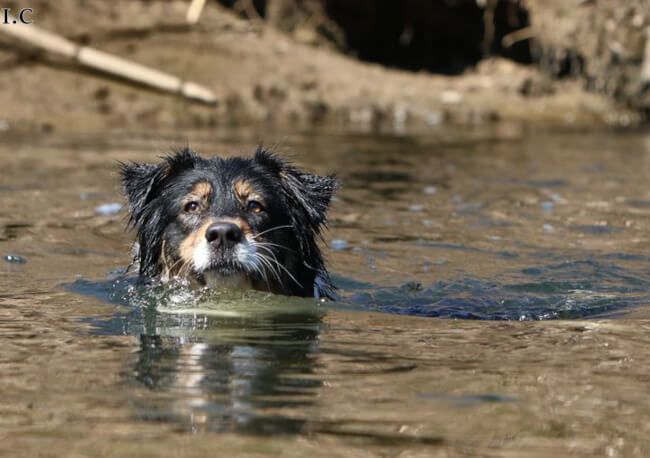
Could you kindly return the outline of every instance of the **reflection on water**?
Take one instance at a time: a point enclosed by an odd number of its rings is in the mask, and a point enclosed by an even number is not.
[[[133,371],[135,380],[154,390],[174,393],[173,399],[161,399],[152,404],[150,400],[142,400],[136,404],[138,417],[151,420],[176,421],[184,429],[194,431],[238,431],[268,434],[276,432],[287,433],[300,433],[305,425],[303,420],[277,414],[263,413],[267,410],[304,406],[312,403],[322,382],[313,375],[313,354],[317,340],[320,324],[317,316],[297,316],[254,320],[220,319],[212,317],[161,317],[161,323],[149,323],[155,327],[139,336],[141,348]]]
[[[259,292],[212,291],[207,290],[193,291],[182,285],[141,286],[131,277],[105,282],[76,281],[70,288],[77,292],[91,294],[128,306],[127,312],[118,314],[108,320],[93,320],[92,324],[100,335],[122,334],[136,336],[139,342],[138,358],[128,377],[157,393],[173,393],[173,397],[157,396],[136,402],[137,416],[143,419],[176,423],[183,431],[236,431],[268,434],[276,432],[300,433],[306,421],[270,411],[308,405],[312,403],[322,382],[314,373],[314,355],[317,351],[322,312],[318,300],[285,297]]]
[[[135,419],[173,424],[176,431],[204,432],[231,432],[262,435],[318,434],[348,437],[374,444],[405,444],[440,445],[443,439],[435,435],[404,435],[368,429],[368,422],[359,422],[351,418],[328,419],[304,414],[320,407],[324,387],[322,359],[328,353],[355,361],[355,365],[386,366],[377,373],[409,373],[417,364],[394,361],[382,354],[361,350],[320,348],[320,337],[326,303],[309,299],[285,297],[256,292],[210,291],[193,291],[178,285],[149,287],[139,286],[131,279],[121,279],[116,282],[92,282],[80,280],[71,285],[72,290],[96,295],[128,306],[109,319],[90,320],[95,333],[102,335],[134,335],[138,341],[137,358],[125,372],[126,382],[141,384],[151,391],[151,396],[134,400]],[[484,402],[512,402],[506,395],[477,395],[455,399],[439,396],[443,400],[465,405]]]

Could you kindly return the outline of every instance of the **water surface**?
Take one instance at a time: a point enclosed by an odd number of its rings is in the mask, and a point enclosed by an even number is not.
[[[0,261],[0,389],[5,397],[0,409],[0,449],[9,456],[198,456],[219,454],[225,456],[560,456],[648,456],[650,421],[649,290],[650,136],[640,133],[439,132],[425,137],[311,135],[226,131],[148,136],[130,133],[60,137],[21,138],[5,135],[0,146],[4,174],[0,183],[0,255],[14,257]],[[119,190],[116,161],[152,161],[175,146],[188,144],[205,153],[237,154],[251,151],[259,137],[275,142],[298,163],[318,173],[336,173],[344,185],[331,211],[328,259],[340,289],[341,300],[335,304],[256,293],[218,293],[199,298],[183,289],[143,291],[118,274],[129,262],[130,234],[125,233]]]

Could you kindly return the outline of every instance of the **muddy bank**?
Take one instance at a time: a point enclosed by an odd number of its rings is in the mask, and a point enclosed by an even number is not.
[[[529,33],[536,45],[537,60],[540,66],[555,77],[570,76],[576,77],[590,90],[607,95],[633,109],[646,114],[650,113],[650,0],[628,0],[624,1],[610,0],[597,1],[574,0],[526,0],[532,19]]]
[[[381,65],[359,61],[297,27],[287,33],[262,20],[248,21],[214,2],[208,2],[198,25],[188,26],[184,21],[187,2],[92,1],[64,0],[55,4],[41,0],[32,2],[34,24],[80,42],[197,82],[214,90],[221,100],[217,107],[205,107],[82,69],[71,63],[37,52],[0,35],[0,64],[4,86],[12,89],[0,93],[0,126],[5,130],[84,130],[206,127],[231,123],[258,122],[296,126],[330,125],[356,129],[401,131],[441,126],[518,122],[535,124],[584,126],[608,124],[625,125],[637,123],[642,116],[605,95],[587,89],[580,78],[557,79],[530,65],[521,64],[498,56],[484,59],[454,76],[387,68]]]
[[[650,4],[647,0],[606,1],[564,0],[471,0],[451,1],[408,0],[401,2],[383,2],[379,0],[257,0],[249,4],[258,6],[256,12],[236,8],[245,1],[221,0],[243,16],[259,15],[279,28],[300,37],[307,37],[305,29],[310,30],[338,49],[363,60],[397,68],[447,74],[461,74],[473,68],[481,61],[491,57],[503,57],[519,63],[533,65],[554,79],[572,78],[581,82],[584,88],[609,96],[634,110],[647,114],[650,108]]]

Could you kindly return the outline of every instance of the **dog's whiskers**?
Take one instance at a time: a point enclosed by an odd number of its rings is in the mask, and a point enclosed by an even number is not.
[[[283,282],[280,270],[276,267],[279,263],[272,252],[266,248],[268,252],[276,259],[271,259],[266,255],[258,250],[255,250],[254,257],[258,264],[263,266],[267,269],[262,269],[265,273],[267,272],[271,273],[276,280],[284,287],[284,282]],[[265,248],[256,242],[251,244],[258,248]],[[268,284],[268,277],[269,276],[265,275],[267,282]]]
[[[259,264],[258,262],[254,262],[249,265],[252,266],[253,271],[258,274],[261,278],[267,285],[267,286],[270,290],[270,284],[267,273]],[[258,257],[256,252],[254,258],[258,261],[259,261]]]
[[[255,241],[255,245],[259,246],[272,247],[276,247],[297,254],[297,251],[280,244],[269,242],[267,242]]]
[[[276,226],[269,229],[263,231],[259,233],[252,236],[253,239],[255,239],[260,236],[270,232],[276,230],[287,228],[291,228],[294,226],[290,225],[279,225],[281,226]]]
[[[180,258],[172,264],[165,267],[169,277],[178,276],[184,274],[186,267],[187,263],[184,259]],[[166,264],[167,257],[163,255],[162,259]],[[180,266],[177,273],[173,272],[179,264]]]
[[[259,252],[258,253],[262,258],[267,260],[270,263],[274,263],[277,268],[283,270],[298,286],[302,288],[303,286],[289,271],[286,267],[279,262],[275,254],[271,249],[266,246],[262,244],[256,244],[261,249],[263,249],[273,257],[270,257]],[[278,281],[280,281],[280,277],[278,274]]]
[[[270,272],[273,276],[280,284],[282,286],[284,286],[279,272],[274,267],[270,262],[268,258],[259,252],[255,254],[256,260],[263,266],[267,269],[261,269],[264,273],[264,277],[267,278],[267,284],[268,282],[268,277],[265,273]]]
[[[258,254],[258,258],[260,262],[264,265],[273,276],[280,284],[282,286],[284,286],[280,274],[280,272],[271,264],[269,259],[263,255],[262,254]]]

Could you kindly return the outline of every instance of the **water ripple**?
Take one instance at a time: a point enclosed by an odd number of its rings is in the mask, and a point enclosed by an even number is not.
[[[418,283],[408,283],[397,287],[371,288],[348,288],[342,302],[369,310],[399,314],[460,319],[515,320],[577,319],[650,303],[650,275],[613,264],[608,260],[587,259],[526,268],[495,279],[466,278],[458,281],[440,281],[426,287]]]

